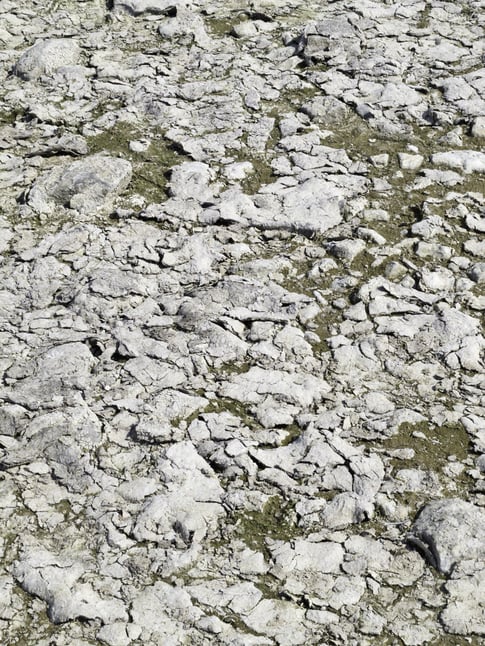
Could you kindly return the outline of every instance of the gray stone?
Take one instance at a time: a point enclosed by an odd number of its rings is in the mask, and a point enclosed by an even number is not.
[[[113,10],[116,12],[124,12],[135,16],[143,14],[165,14],[170,9],[179,4],[179,0],[113,0]]]
[[[99,619],[104,623],[111,623],[118,619],[127,620],[128,616],[123,602],[118,599],[104,599],[92,588],[91,584],[79,582],[86,569],[82,563],[73,558],[60,558],[42,549],[30,551],[14,565],[13,572],[16,579],[26,591],[39,597],[47,603],[47,610],[49,617],[53,623],[62,623],[76,618]]]
[[[398,153],[399,164],[402,169],[407,170],[416,170],[420,168],[425,158],[421,155],[419,155],[404,153]]]
[[[485,561],[478,561],[474,558],[470,560],[465,559],[455,566],[450,579],[445,583],[445,588],[448,595],[446,608],[442,611],[440,618],[447,631],[453,634],[466,635],[485,635],[485,605],[483,601],[485,597]]]
[[[58,646],[222,644],[234,646],[403,643],[408,646],[483,638],[483,477],[485,444],[483,298],[484,216],[482,131],[485,102],[481,14],[463,3],[417,2],[306,3],[162,0],[21,3],[0,1],[0,190],[0,346],[0,553],[5,572],[0,578],[0,643],[45,646],[54,638]],[[446,580],[432,575],[422,553],[443,570]],[[401,544],[411,526],[410,541],[422,551]]]
[[[212,177],[210,167],[206,164],[199,162],[185,162],[172,170],[170,182],[170,191],[171,195],[180,199],[194,199],[200,202],[210,201],[213,197],[213,192],[209,187],[209,183]]]
[[[304,571],[325,573],[338,572],[343,559],[344,550],[339,544],[328,542],[316,543],[300,540],[298,540],[291,544],[286,543],[273,547],[271,551],[275,566],[278,571],[289,571],[304,572]]]
[[[295,607],[287,601],[264,599],[244,618],[245,623],[252,629],[260,633],[274,638],[282,646],[287,646],[301,644],[305,643],[307,639],[307,631],[301,626],[305,616],[305,612],[302,608]]]
[[[483,558],[484,552],[483,536],[485,529],[485,514],[482,509],[470,503],[457,499],[445,499],[435,501],[427,504],[420,513],[414,523],[408,538],[411,543],[421,550],[427,560],[442,573],[449,574],[464,560]]]
[[[95,212],[108,204],[110,200],[128,186],[131,178],[131,165],[128,161],[103,155],[95,155],[69,164],[59,166],[41,176],[33,185],[29,192],[27,199],[30,206],[38,213],[53,213],[57,205],[65,206],[79,211],[83,213]]]
[[[77,40],[70,38],[53,38],[38,42],[23,53],[18,60],[14,67],[14,72],[21,77],[28,80],[34,80],[43,75],[51,75],[61,67],[77,64],[80,60],[81,52]]]
[[[447,166],[452,168],[456,168],[465,172],[465,173],[480,172],[485,172],[485,153],[471,150],[461,150],[449,152],[436,153],[431,156],[431,160],[434,164]]]
[[[485,117],[479,116],[474,119],[471,130],[471,135],[474,137],[481,137],[481,138],[485,137]]]

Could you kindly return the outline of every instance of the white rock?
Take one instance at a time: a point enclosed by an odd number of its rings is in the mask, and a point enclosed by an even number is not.
[[[333,573],[339,572],[344,556],[344,551],[341,545],[337,543],[329,542],[314,543],[300,539],[298,539],[291,543],[282,543],[272,548],[271,552],[276,568],[281,571],[296,572]]]
[[[416,170],[420,168],[425,158],[421,155],[414,155],[406,153],[398,153],[399,164],[401,169],[408,170]]]
[[[303,625],[305,614],[305,610],[283,600],[262,599],[254,610],[244,617],[244,621],[251,629],[256,631],[261,634],[274,637],[281,646],[295,646],[306,643],[308,635]]]
[[[77,64],[80,58],[80,49],[76,40],[69,38],[59,38],[40,41],[28,49],[21,55],[14,68],[15,73],[23,78],[30,80],[35,79],[44,74],[50,75],[54,73],[58,68]]]
[[[28,203],[36,212],[49,214],[55,211],[56,205],[60,205],[76,209],[84,213],[98,210],[104,206],[117,194],[127,187],[131,179],[131,164],[125,160],[104,155],[95,155],[66,164],[58,166],[44,174],[35,182],[29,192],[27,199]]]
[[[127,632],[127,624],[118,621],[117,623],[109,624],[102,627],[96,635],[97,639],[109,646],[128,646],[132,641]]]
[[[180,165],[173,168],[171,175],[169,186],[170,195],[183,200],[193,199],[199,202],[204,202],[213,199],[213,190],[208,186],[212,178],[211,168],[206,164],[201,162],[185,162]]]
[[[422,551],[428,561],[441,572],[446,574],[450,573],[453,567],[465,560],[483,558],[485,554],[485,546],[483,539],[485,532],[485,514],[484,510],[470,503],[457,499],[444,499],[428,503],[423,509],[414,523],[408,539]]]
[[[445,589],[448,594],[447,605],[440,615],[440,619],[449,633],[463,635],[485,635],[485,606],[483,602],[485,598],[485,560],[479,561],[472,559],[463,561],[453,569],[451,579],[446,582]]]
[[[130,612],[132,620],[142,628],[141,639],[146,643],[163,641],[171,646],[182,643],[186,640],[187,633],[183,621],[189,621],[193,623],[202,616],[202,611],[192,605],[189,594],[185,591],[161,581],[157,581],[152,585],[146,587],[134,598]]]
[[[370,156],[370,160],[373,166],[377,168],[384,168],[388,166],[389,162],[389,154],[387,153],[381,153],[381,154]]]
[[[224,173],[227,178],[232,181],[240,181],[245,179],[247,175],[251,174],[254,170],[253,164],[250,162],[235,162],[228,165],[224,167]]]
[[[360,507],[356,493],[345,493],[337,494],[328,504],[324,509],[321,515],[321,521],[324,527],[331,529],[342,529],[354,523],[362,521],[365,516],[365,511]]]
[[[459,150],[447,152],[436,153],[431,156],[431,160],[433,164],[446,166],[464,171],[465,173],[480,172],[485,172],[485,153],[472,150]]]
[[[476,283],[480,284],[485,283],[485,262],[476,263],[470,267],[467,273],[470,278]]]
[[[485,116],[479,116],[474,119],[473,124],[471,130],[471,135],[474,137],[485,137]]]
[[[329,252],[336,257],[344,261],[352,262],[358,254],[364,250],[366,246],[364,241],[360,239],[348,239],[332,243],[329,248]]]
[[[114,598],[102,598],[93,588],[91,584],[78,582],[86,570],[85,565],[73,558],[58,557],[53,554],[42,549],[28,551],[14,566],[13,571],[15,577],[26,591],[39,597],[47,602],[49,619],[54,623],[62,623],[77,618],[100,619],[105,623],[111,623],[117,620],[127,620],[128,616],[124,603]]]
[[[387,396],[382,393],[377,392],[373,392],[367,394],[365,398],[366,407],[370,412],[381,415],[392,412],[396,408],[392,401],[389,400]]]
[[[248,20],[235,24],[232,28],[232,33],[238,38],[249,38],[255,36],[258,32],[257,28],[253,21]]]
[[[286,402],[304,407],[310,406],[314,402],[319,401],[329,388],[327,383],[323,380],[306,373],[291,373],[279,370],[267,370],[257,367],[251,367],[248,372],[240,375],[235,375],[232,379],[221,386],[220,391],[221,395],[240,401],[251,403],[257,403],[263,400],[266,395],[273,395]]]

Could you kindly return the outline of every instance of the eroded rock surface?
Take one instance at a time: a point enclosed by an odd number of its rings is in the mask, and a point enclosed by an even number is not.
[[[373,1],[332,3],[141,0],[37,2],[34,8],[7,0],[0,3],[0,186],[2,197],[0,220],[0,557],[0,642],[33,646],[105,644],[109,646],[348,644],[352,646],[480,644],[484,637],[485,347],[485,199],[484,195],[485,73],[483,54],[484,7],[481,1]]]

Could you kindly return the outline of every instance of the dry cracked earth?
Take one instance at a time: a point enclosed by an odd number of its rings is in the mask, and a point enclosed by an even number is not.
[[[481,0],[253,0],[28,0],[0,0],[0,515],[0,642],[12,646],[340,645],[359,646],[479,646],[485,636],[485,382],[483,313],[485,309],[485,2]]]

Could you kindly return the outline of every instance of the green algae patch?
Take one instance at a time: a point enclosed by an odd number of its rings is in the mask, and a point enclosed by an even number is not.
[[[250,548],[263,553],[267,553],[266,539],[290,541],[302,532],[296,525],[296,517],[292,504],[284,500],[281,496],[276,495],[269,498],[265,505],[259,510],[240,512],[235,515],[236,525],[235,531],[238,537]]]

